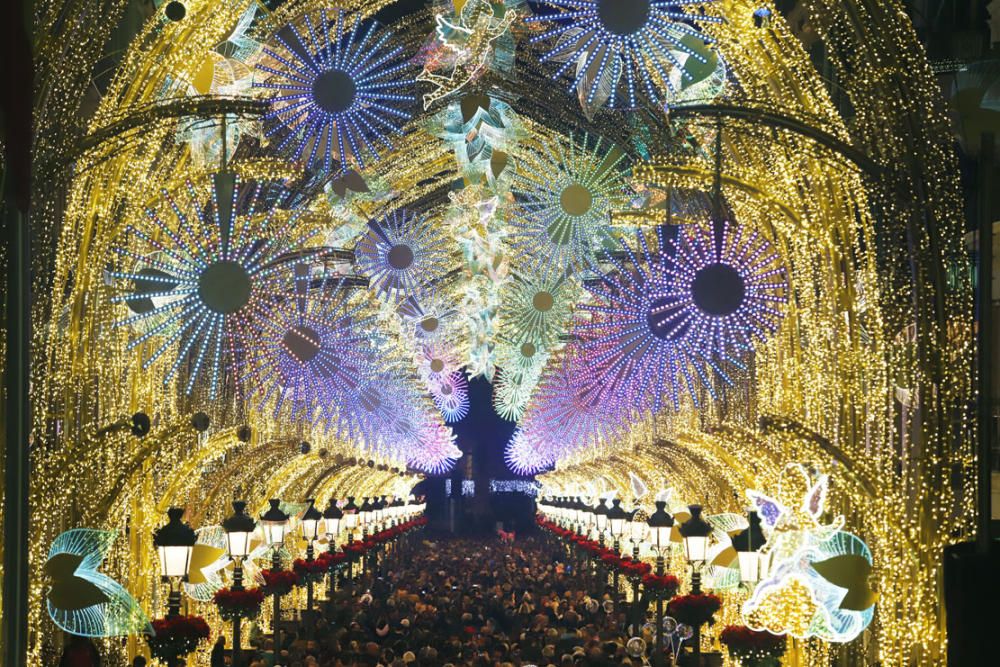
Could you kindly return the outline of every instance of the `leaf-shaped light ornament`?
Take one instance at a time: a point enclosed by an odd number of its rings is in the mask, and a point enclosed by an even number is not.
[[[182,584],[185,594],[189,597],[200,602],[210,602],[214,594],[224,586],[221,574],[229,565],[231,561],[227,553],[228,544],[225,531],[221,526],[205,526],[196,530],[197,539],[191,554],[188,580]]]
[[[641,477],[630,471],[628,473],[630,482],[630,486],[632,494],[632,498],[637,502],[642,500],[648,493],[648,487]]]
[[[72,529],[61,534],[52,542],[44,568],[49,585],[46,597],[47,610],[52,621],[61,629],[72,634],[88,637],[110,637],[144,633],[152,634],[153,630],[146,615],[131,594],[115,581],[98,570],[117,536],[117,532],[89,529]]]

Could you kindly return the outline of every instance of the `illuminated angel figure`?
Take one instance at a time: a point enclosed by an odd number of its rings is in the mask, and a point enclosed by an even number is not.
[[[374,22],[337,10],[331,14],[323,9],[316,13],[305,13],[296,21],[275,33],[275,43],[264,48],[254,86],[266,90],[270,109],[265,116],[266,133],[278,152],[330,173],[352,165],[362,169],[367,162],[379,160],[384,152],[392,149],[388,135],[401,133],[402,127],[411,117],[410,109],[416,97],[405,92],[415,83],[401,47],[392,45],[392,34]]]
[[[509,470],[517,475],[526,476],[537,474],[552,467],[554,461],[544,449],[540,442],[522,429],[517,429],[505,447],[505,461]]]
[[[352,298],[342,279],[322,276],[313,279],[300,264],[289,297],[275,307],[260,323],[259,341],[250,353],[253,362],[247,366],[253,378],[251,390],[258,397],[260,408],[272,402],[275,417],[286,407],[294,417],[312,420],[316,411],[325,412],[327,405],[338,404],[372,376],[379,361],[381,337],[375,331],[373,315],[366,314],[363,300]]]
[[[550,6],[554,11],[525,18],[528,23],[543,22],[555,25],[531,39],[532,43],[555,41],[541,59],[563,63],[555,73],[555,79],[564,76],[574,67],[570,89],[575,88],[585,110],[603,106],[606,101],[612,106],[638,107],[639,96],[644,95],[655,104],[663,103],[668,95],[677,91],[670,77],[671,69],[684,69],[675,53],[680,52],[702,61],[706,58],[698,51],[690,48],[682,41],[685,36],[694,36],[706,42],[714,41],[700,30],[700,23],[722,23],[722,18],[703,14],[703,6],[714,0],[540,0],[539,4]],[[616,100],[616,92],[624,87],[624,94]],[[698,7],[702,12],[691,12]]]
[[[288,264],[282,258],[290,256],[308,257],[310,252],[305,246],[313,234],[298,225],[300,212],[279,216],[272,210],[262,214],[255,210],[262,199],[262,185],[242,184],[234,174],[220,173],[213,177],[211,195],[188,181],[186,201],[177,201],[169,192],[162,193],[170,210],[168,217],[149,209],[146,223],[126,228],[126,242],[114,249],[124,261],[143,263],[140,272],[110,272],[125,293],[112,298],[129,305],[133,314],[115,323],[116,328],[154,319],[158,323],[128,343],[129,351],[160,335],[141,365],[145,371],[178,342],[180,348],[163,381],[167,383],[183,368],[189,368],[185,390],[190,394],[204,369],[210,369],[209,398],[216,398],[220,377],[231,363],[236,351],[250,349],[249,333],[264,321],[270,303],[282,296]]]
[[[361,272],[370,278],[372,287],[391,299],[399,300],[409,296],[419,300],[431,282],[442,277],[448,270],[449,250],[447,236],[429,218],[402,210],[389,213],[381,219],[370,223],[368,233],[358,241],[355,251],[357,263]]]
[[[430,381],[431,396],[440,411],[446,423],[454,423],[462,420],[468,413],[470,407],[469,403],[468,382],[461,371],[457,371]]]
[[[609,232],[609,212],[628,205],[626,173],[623,168],[624,154],[615,147],[605,149],[599,139],[591,149],[585,136],[579,145],[572,140],[547,141],[533,146],[518,154],[518,167],[511,187],[516,198],[515,217],[510,221],[511,235],[516,255],[537,266],[536,271],[543,275],[559,275],[593,267],[596,249],[612,242]]]
[[[695,346],[687,342],[684,330],[671,325],[660,316],[666,297],[669,275],[664,268],[660,252],[651,250],[644,235],[637,231],[638,253],[622,240],[621,247],[628,260],[624,262],[609,254],[607,259],[615,268],[603,277],[600,284],[587,285],[594,297],[594,303],[580,306],[592,315],[592,321],[577,324],[577,331],[583,339],[582,347],[590,361],[600,371],[596,382],[604,396],[658,411],[668,401],[677,409],[686,390],[698,405],[698,387],[703,386],[714,396],[709,369],[713,367],[722,379],[729,381],[723,370]],[[660,248],[666,247],[663,227],[658,228]]]
[[[676,332],[705,355],[736,362],[751,348],[754,341],[763,341],[776,331],[783,316],[779,306],[787,301],[785,270],[772,246],[756,231],[748,232],[741,226],[734,227],[727,223],[721,229],[721,237],[711,229],[694,226],[683,228],[678,241],[672,244],[676,252],[663,264],[667,274],[666,286],[651,317],[662,330]]]

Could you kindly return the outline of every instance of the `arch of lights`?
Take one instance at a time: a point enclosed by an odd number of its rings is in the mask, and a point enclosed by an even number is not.
[[[895,0],[806,0],[803,4],[854,102],[853,135],[782,17],[758,26],[759,0],[632,3],[625,19],[601,18],[606,3],[437,1],[424,12],[387,24],[376,16],[391,0],[291,1],[270,12],[240,0],[186,0],[183,20],[168,20],[161,6],[141,25],[109,82],[91,83],[92,68],[125,3],[118,0],[106,17],[61,26],[62,36],[41,46],[49,94],[40,112],[39,164],[54,182],[38,199],[39,235],[55,252],[40,255],[37,274],[50,278],[37,305],[43,328],[33,398],[38,410],[32,506],[51,508],[32,521],[32,652],[38,660],[52,650],[41,565],[65,528],[129,529],[129,538],[102,544],[105,571],[151,615],[162,606],[149,536],[168,505],[186,504],[196,525],[217,523],[231,498],[242,496],[257,510],[271,497],[405,494],[422,475],[445,468],[454,452],[446,422],[464,409],[441,394],[464,386],[421,368],[429,346],[447,351],[465,371],[497,382],[496,409],[522,421],[513,458],[521,470],[542,469],[545,493],[632,495],[635,477],[653,492],[670,487],[677,503],[699,500],[714,512],[742,512],[746,490],[775,490],[789,462],[831,473],[828,504],[869,547],[878,602],[866,650],[857,641],[842,649],[812,637],[796,649],[806,664],[823,664],[840,649],[860,664],[944,663],[940,547],[972,530],[972,458],[969,423],[953,424],[953,407],[968,402],[972,388],[958,373],[970,351],[969,285],[945,285],[944,268],[961,277],[961,211],[945,123],[927,64]],[[567,397],[603,391],[601,367],[617,356],[588,329],[624,274],[657,276],[679,310],[699,301],[675,292],[699,278],[679,274],[719,260],[692,257],[682,234],[714,232],[710,191],[718,175],[725,219],[746,241],[744,259],[767,247],[765,310],[732,321],[755,331],[707,328],[699,319],[666,331],[659,310],[648,317],[654,339],[672,344],[691,328],[704,332],[691,351],[698,376],[665,402],[644,383],[612,382],[613,396],[565,452],[545,428]],[[435,232],[433,268],[386,283],[387,272],[407,269],[417,256],[372,230],[373,221],[424,220]],[[525,194],[525,169],[549,146],[576,146],[568,181],[549,204]],[[302,324],[330,302],[379,329],[363,350],[326,350],[319,339],[355,325],[335,319],[330,331]],[[296,389],[293,365],[266,361],[267,345],[303,366],[323,351],[320,388]],[[91,84],[103,94],[82,135],[66,128]],[[143,440],[111,426],[140,409],[150,414],[154,427]],[[724,121],[665,108],[671,101],[731,110]],[[65,2],[41,3],[41,30],[53,30]],[[325,394],[348,397],[318,419],[305,419]],[[531,230],[550,247],[538,262],[526,262]],[[333,35],[304,36],[325,10],[334,22]],[[332,94],[328,79],[354,77],[351,100]],[[859,147],[877,168],[861,167],[835,145]],[[903,162],[909,150],[922,153],[908,174],[878,168]],[[775,114],[797,122],[770,126],[739,109]],[[905,448],[918,427],[926,455],[911,458]],[[310,63],[339,71],[314,81],[301,73]],[[350,54],[366,39],[380,44],[364,62]],[[607,226],[585,217],[604,196]],[[245,384],[263,373],[278,389],[270,393]],[[196,411],[211,416],[207,434],[190,428]],[[728,599],[723,618],[736,619],[744,600]],[[692,12],[701,18],[669,26],[671,12]],[[187,194],[190,181],[201,204],[172,207]],[[255,198],[224,187],[233,181],[254,186]],[[577,25],[557,13],[584,4]],[[614,365],[626,380],[634,360],[618,358]],[[372,385],[394,387],[392,396],[373,396]],[[107,650],[136,652],[135,638]],[[867,61],[887,57],[875,76]],[[379,410],[390,400],[405,414]],[[292,44],[290,25],[306,43]],[[383,94],[394,81],[404,93]]]

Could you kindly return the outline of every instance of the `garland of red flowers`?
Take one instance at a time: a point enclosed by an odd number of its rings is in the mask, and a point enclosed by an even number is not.
[[[241,590],[233,590],[226,587],[214,593],[213,600],[217,607],[220,616],[223,620],[232,621],[241,618],[253,619],[259,615],[265,596],[264,592],[258,588],[253,588]]]
[[[277,595],[282,596],[290,593],[295,586],[299,584],[299,577],[294,571],[286,570],[274,570],[266,569],[261,572],[265,582],[262,588],[265,595]]]
[[[166,663],[171,664],[180,658],[194,651],[200,642],[209,638],[210,634],[210,628],[206,621],[201,616],[190,616],[179,615],[152,620],[152,626],[155,634],[145,636],[153,657]]]
[[[786,650],[786,635],[775,635],[765,631],[756,631],[744,626],[729,625],[721,633],[719,638],[721,643],[725,645],[733,657],[751,664],[769,660],[773,661],[783,655]]]
[[[298,584],[303,585],[310,582],[315,583],[322,580],[330,569],[327,562],[322,555],[318,558],[313,560],[297,559],[293,562],[293,570],[299,580]]]
[[[661,598],[672,598],[676,593],[680,585],[679,579],[675,576],[669,574],[659,575],[648,573],[642,576],[642,584],[648,590],[656,592]]]
[[[667,606],[667,614],[672,617],[679,623],[697,628],[704,624],[713,622],[714,615],[721,608],[722,602],[718,596],[710,594],[689,594],[672,599]]]

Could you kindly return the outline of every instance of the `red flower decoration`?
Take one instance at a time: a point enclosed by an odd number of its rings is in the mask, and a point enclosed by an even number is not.
[[[714,614],[721,608],[722,601],[718,596],[710,594],[691,594],[675,598],[668,603],[667,614],[672,617],[680,623],[696,627],[712,622]]]
[[[720,642],[726,646],[732,656],[742,661],[764,660],[770,658],[777,658],[783,655],[786,649],[786,635],[775,635],[765,631],[756,631],[744,626],[729,625],[720,634]]]
[[[206,621],[201,616],[178,616],[156,619],[152,621],[154,635],[147,635],[146,640],[154,657],[164,662],[171,662],[195,650],[201,641],[210,638],[210,629]]]
[[[642,582],[645,587],[650,590],[655,591],[660,595],[666,598],[674,597],[679,587],[680,583],[677,577],[669,574],[659,575],[647,573],[642,578]]]
[[[284,570],[270,570],[268,569],[261,572],[265,582],[263,589],[265,595],[287,595],[293,588],[299,584],[299,577],[294,571]]]
[[[259,613],[266,594],[258,588],[252,588],[238,591],[227,588],[223,588],[215,593],[213,599],[223,620],[231,621],[240,618],[255,618]]]
[[[320,581],[327,574],[329,567],[321,554],[320,558],[310,561],[303,559],[296,559],[293,563],[293,570],[301,582],[306,582],[310,581],[315,582]]]

